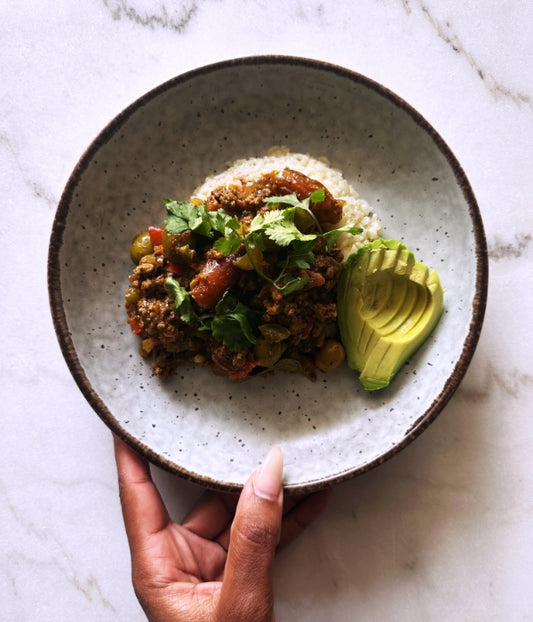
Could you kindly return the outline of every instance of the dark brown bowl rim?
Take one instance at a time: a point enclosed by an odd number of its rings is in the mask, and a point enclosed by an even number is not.
[[[123,430],[90,383],[77,356],[69,329],[63,303],[59,257],[70,204],[76,187],[93,156],[114,134],[133,113],[150,101],[177,85],[207,74],[233,67],[260,65],[298,66],[334,73],[353,82],[365,85],[407,113],[432,139],[449,164],[468,205],[473,228],[476,258],[476,281],[470,326],[461,353],[448,380],[429,408],[417,419],[400,442],[375,459],[360,467],[332,474],[317,481],[285,486],[288,493],[307,493],[334,485],[365,473],[393,457],[420,435],[435,419],[448,403],[460,384],[470,364],[480,337],[487,302],[488,280],[488,253],[481,213],[471,186],[462,167],[443,138],[423,116],[397,94],[375,81],[355,71],[330,63],[315,59],[281,55],[258,55],[226,60],[206,65],[179,75],[148,91],[118,114],[98,135],[81,156],[69,178],[61,197],[53,223],[50,239],[47,270],[49,300],[54,327],[63,356],[74,379],[87,401],[112,432],[156,465],[183,478],[207,488],[228,492],[237,492],[243,487],[239,484],[219,481],[185,469],[166,459]]]

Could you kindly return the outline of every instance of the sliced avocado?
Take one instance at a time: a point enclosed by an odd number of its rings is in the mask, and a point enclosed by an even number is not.
[[[443,290],[438,274],[416,259],[412,251],[404,244],[395,240],[385,240],[380,238],[363,246],[346,260],[340,275],[337,298],[338,323],[349,366],[360,373],[360,381],[366,390],[371,391],[386,387],[408,358],[424,343],[439,321],[443,308]]]

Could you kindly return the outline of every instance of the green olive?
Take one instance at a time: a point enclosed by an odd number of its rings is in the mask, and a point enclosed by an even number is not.
[[[262,246],[266,252],[275,252],[279,251],[279,246],[275,241],[270,238],[264,233],[263,232],[261,236],[262,238]]]
[[[278,324],[270,323],[272,324],[264,324],[259,326],[259,330],[265,339],[270,343],[275,343],[280,342],[286,339],[290,336],[290,331],[285,327]]]
[[[243,255],[238,257],[234,264],[240,269],[246,271],[250,271],[254,269],[254,266],[260,266],[263,259],[263,253],[258,247],[254,247],[249,250]]]
[[[302,365],[299,361],[291,358],[281,358],[274,366],[275,370],[284,372],[285,373],[304,373]]]
[[[133,240],[130,249],[130,254],[132,261],[136,264],[140,263],[141,258],[153,252],[153,245],[150,238],[148,231],[146,231],[136,236]]]
[[[312,214],[308,211],[303,209],[296,209],[294,213],[294,222],[297,228],[303,233],[309,233],[317,228],[317,226]]]
[[[194,249],[194,235],[190,230],[179,234],[171,234],[164,230],[162,237],[162,243],[165,255],[168,260],[174,263],[182,265],[189,265],[196,260],[196,252]]]
[[[344,348],[340,342],[336,340],[331,339],[326,341],[316,356],[315,361],[317,368],[326,373],[336,370],[342,365],[345,359],[345,352]]]
[[[136,287],[128,287],[128,288],[125,293],[125,300],[126,304],[136,304],[138,301],[140,297],[140,292],[138,288]]]
[[[254,353],[261,366],[266,367],[272,367],[281,357],[283,350],[281,343],[270,343],[263,337],[259,337],[256,342],[254,349]]]

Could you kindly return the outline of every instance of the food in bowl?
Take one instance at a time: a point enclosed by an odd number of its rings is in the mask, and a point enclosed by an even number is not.
[[[135,238],[129,251],[135,266],[125,296],[128,321],[133,331],[141,337],[140,355],[151,357],[153,373],[163,379],[171,375],[180,365],[193,363],[207,366],[216,374],[237,380],[275,371],[301,373],[314,380],[318,370],[327,374],[343,365],[348,350],[348,365],[361,372],[362,385],[369,390],[385,387],[407,357],[426,339],[436,322],[420,321],[407,338],[409,347],[389,347],[385,359],[356,354],[359,349],[368,350],[370,342],[382,346],[390,332],[373,326],[371,340],[361,340],[349,326],[361,324],[361,308],[347,292],[360,266],[356,259],[371,242],[380,244],[381,224],[378,217],[339,173],[324,161],[305,155],[280,151],[265,157],[238,161],[221,174],[208,178],[187,201],[167,200],[164,227],[152,226]],[[410,281],[427,293],[426,282],[418,283],[407,269],[399,269],[405,256],[401,254],[389,271],[388,284],[374,297],[376,277],[358,280],[363,287],[357,300],[387,306],[394,333],[412,323],[408,304],[420,310],[422,297],[416,307],[417,288],[401,284]],[[340,292],[345,309],[339,309],[339,278],[342,285]],[[429,296],[435,308],[439,308],[439,297]],[[418,318],[426,317],[425,306]]]

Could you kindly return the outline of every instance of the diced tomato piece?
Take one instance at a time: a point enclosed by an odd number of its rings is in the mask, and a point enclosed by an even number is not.
[[[148,232],[153,246],[157,246],[162,244],[163,233],[163,229],[158,227],[154,227],[152,226],[148,228]]]
[[[178,276],[183,274],[183,267],[180,265],[173,262],[169,262],[169,268],[172,273]]]
[[[128,318],[128,322],[133,332],[138,335],[142,333],[142,329],[139,324],[136,318]]]
[[[302,339],[306,339],[309,337],[314,324],[314,319],[313,317],[309,317],[306,325],[304,329],[301,334]]]
[[[245,367],[235,372],[231,372],[227,377],[232,380],[237,380],[246,378],[255,367],[261,364],[257,361],[249,361]]]
[[[235,266],[234,257],[230,255],[219,260],[211,260],[207,261],[202,270],[191,282],[190,287],[190,295],[201,308],[208,309],[213,308],[220,300],[226,291],[237,282],[240,275],[240,270]]]

